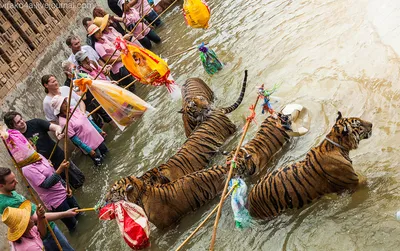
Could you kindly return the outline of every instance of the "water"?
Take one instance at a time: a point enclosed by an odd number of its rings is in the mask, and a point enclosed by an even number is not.
[[[263,83],[270,88],[276,83],[283,83],[274,96],[279,98],[279,102],[272,105],[278,110],[286,103],[294,102],[306,106],[311,114],[311,128],[308,134],[291,142],[271,164],[269,168],[277,168],[285,164],[302,159],[310,148],[320,143],[335,121],[338,110],[345,116],[358,116],[374,123],[373,136],[361,142],[359,148],[350,153],[356,171],[368,178],[368,186],[351,194],[329,195],[300,210],[293,210],[268,222],[257,222],[251,229],[239,230],[234,228],[233,215],[229,203],[225,204],[219,226],[215,250],[396,250],[400,244],[400,231],[395,216],[400,207],[399,150],[395,143],[400,139],[399,124],[399,110],[400,87],[398,83],[400,66],[400,1],[374,0],[251,1],[237,0],[231,1],[215,0],[209,2],[212,12],[209,30],[196,30],[186,27],[181,12],[181,6],[175,6],[163,19],[165,26],[157,30],[163,41],[162,45],[156,46],[155,52],[165,57],[206,41],[226,65],[223,71],[211,77],[206,74],[202,67],[196,50],[168,60],[173,75],[178,84],[183,84],[188,77],[200,77],[208,83],[218,98],[215,104],[218,108],[233,103],[240,88],[245,68],[249,71],[248,86],[243,105],[229,116],[240,129],[244,125],[250,104],[255,103],[256,87]],[[111,127],[106,128],[109,135],[106,141],[110,151],[104,166],[99,170],[94,169],[89,158],[79,157],[77,161],[87,177],[85,185],[74,193],[81,207],[93,207],[114,181],[124,176],[133,175],[138,176],[147,170],[164,162],[173,155],[185,140],[181,118],[177,113],[182,103],[171,100],[165,88],[141,86],[137,94],[158,109],[145,115],[142,119],[122,133]],[[117,223],[99,221],[94,213],[88,211],[86,217],[80,220],[77,232],[66,236],[77,250],[129,250],[118,232]],[[219,201],[215,199],[207,205],[187,216],[177,226],[161,231],[152,226],[150,250],[172,250],[179,246],[206,216]],[[211,221],[184,247],[190,250],[208,250],[212,232]],[[253,137],[264,117],[258,109],[257,122],[250,129],[245,141]],[[223,148],[231,151],[238,142],[240,135],[238,131]],[[215,162],[220,164],[224,161],[222,157],[216,157]],[[256,181],[257,177],[246,181],[249,186]]]

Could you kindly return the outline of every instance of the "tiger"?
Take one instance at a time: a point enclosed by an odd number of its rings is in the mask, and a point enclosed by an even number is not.
[[[156,227],[161,229],[169,227],[180,220],[184,215],[197,209],[214,198],[222,191],[228,170],[225,166],[216,166],[207,169],[201,170],[182,177],[167,184],[149,185],[142,180],[133,176],[129,176],[116,181],[106,195],[106,203],[122,200],[126,200],[135,203],[143,208],[148,218]]]
[[[250,141],[239,149],[236,159],[235,158],[236,167],[234,171],[236,175],[241,175],[252,176],[264,169],[270,161],[272,156],[280,150],[291,138],[288,133],[291,131],[290,126],[290,117],[277,112],[277,116],[268,116],[262,123],[254,138],[250,140]],[[235,149],[229,153],[225,153],[228,164],[231,162],[235,152]]]
[[[214,156],[225,141],[236,129],[236,127],[223,112],[216,110],[218,111],[212,111],[208,119],[201,124],[189,137],[184,143],[178,152],[174,155],[165,163],[146,172],[139,178],[149,184],[164,184],[177,179],[187,174],[197,171],[206,167],[212,156]]]
[[[182,118],[186,137],[189,137],[193,130],[209,117],[210,112],[213,110],[211,105],[214,101],[215,97],[213,92],[203,80],[199,78],[188,78],[182,88],[182,109],[178,112],[182,114]],[[242,86],[241,92],[238,98],[234,104],[228,107],[215,109],[221,111],[225,114],[231,113],[233,111],[240,105],[243,99],[245,93],[247,81],[247,71],[246,69],[244,80]]]
[[[335,124],[320,145],[311,149],[306,155],[305,159],[269,173],[255,185],[251,190],[248,197],[248,209],[251,216],[258,218],[269,219],[277,216],[287,209],[300,208],[325,194],[332,193],[340,193],[346,190],[354,191],[358,185],[363,183],[364,177],[357,175],[352,165],[352,161],[349,156],[349,152],[357,148],[361,140],[370,138],[372,134],[372,123],[356,117],[344,118],[339,111]]]

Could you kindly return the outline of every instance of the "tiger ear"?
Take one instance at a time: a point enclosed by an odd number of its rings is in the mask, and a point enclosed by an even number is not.
[[[336,120],[336,122],[342,118],[342,114],[339,110],[338,112],[338,116]]]

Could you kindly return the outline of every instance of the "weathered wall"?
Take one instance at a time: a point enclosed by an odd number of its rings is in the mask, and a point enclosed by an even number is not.
[[[92,10],[96,5],[95,0],[84,1],[46,0],[8,1],[0,0],[0,97],[1,107],[0,116],[2,125],[2,118],[5,112],[12,110],[20,112],[25,119],[37,118],[44,118],[42,106],[42,101],[45,95],[44,90],[40,83],[41,75],[53,73],[61,84],[65,81],[61,66],[62,61],[66,60],[71,53],[65,42],[66,37],[72,33],[80,36],[84,45],[85,37],[85,32],[81,23],[82,17],[91,16]],[[0,143],[0,166],[9,167],[16,172],[2,143]],[[0,250],[8,250],[7,240],[5,239],[6,229],[5,224],[0,224]],[[30,197],[21,178],[17,190],[30,199]],[[59,3],[59,9],[53,3]]]

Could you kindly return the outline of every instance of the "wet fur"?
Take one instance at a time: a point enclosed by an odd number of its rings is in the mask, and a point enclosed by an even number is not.
[[[209,169],[198,171],[180,178],[167,184],[150,186],[141,180],[133,176],[127,177],[117,181],[106,196],[107,202],[125,199],[138,205],[143,208],[149,220],[158,228],[165,228],[170,226],[179,221],[185,215],[196,210],[214,198],[222,191],[228,170],[225,166],[215,166]]]
[[[349,151],[357,148],[360,140],[367,138],[371,135],[372,129],[372,123],[356,118],[342,118],[339,112],[339,117],[329,133],[326,137],[344,147],[345,149],[339,147],[324,139],[319,146],[312,148],[307,154],[305,160],[290,165],[279,169],[268,174],[251,189],[248,199],[248,208],[250,213],[253,217],[264,218],[268,219],[278,215],[288,208],[300,208],[325,194],[332,193],[338,193],[348,190],[352,191],[359,185],[359,177],[353,168],[351,159],[349,157]]]

